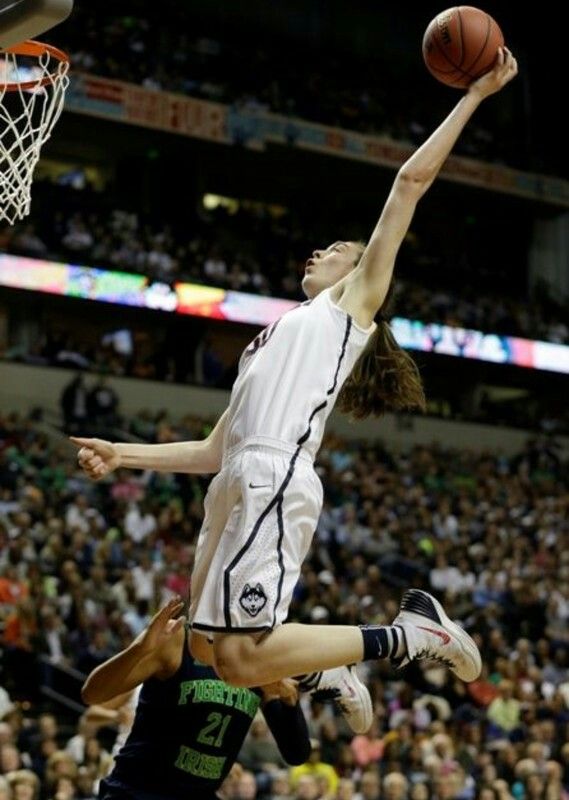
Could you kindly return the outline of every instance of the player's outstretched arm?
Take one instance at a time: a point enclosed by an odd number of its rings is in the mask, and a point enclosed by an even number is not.
[[[467,123],[483,99],[503,88],[518,73],[516,60],[507,48],[500,48],[495,68],[470,85],[467,91],[442,123],[400,168],[380,217],[357,268],[345,280],[339,305],[354,316],[361,324],[369,325],[384,302],[391,282],[396,256],[411,223],[417,203],[434,181]]]
[[[115,443],[95,438],[70,437],[71,441],[79,448],[78,461],[81,467],[92,480],[99,480],[120,467],[165,472],[173,472],[202,474],[219,472],[221,464],[226,413],[225,411],[207,438],[200,441],[192,441],[163,444],[143,444]]]
[[[82,699],[88,705],[105,703],[120,695],[129,692],[149,678],[160,674],[171,658],[171,652],[180,643],[175,640],[182,630],[184,618],[177,616],[183,608],[183,602],[176,596],[156,613],[145,630],[126,648],[94,669],[87,678],[81,690]]]

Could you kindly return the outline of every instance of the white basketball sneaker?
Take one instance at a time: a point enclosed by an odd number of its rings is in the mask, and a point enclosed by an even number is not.
[[[430,659],[448,666],[455,675],[465,682],[471,682],[477,679],[481,672],[482,665],[480,653],[473,639],[457,624],[448,618],[439,602],[427,592],[416,589],[407,590],[402,599],[399,613],[392,624],[401,628],[404,635],[407,655],[392,662],[396,668],[405,666],[413,660]]]
[[[357,734],[362,734],[367,732],[371,726],[373,719],[373,710],[371,698],[367,687],[362,683],[357,674],[354,665],[350,665],[309,674],[303,677],[299,684],[299,690],[308,692],[317,700],[332,700],[341,712],[352,730]]]

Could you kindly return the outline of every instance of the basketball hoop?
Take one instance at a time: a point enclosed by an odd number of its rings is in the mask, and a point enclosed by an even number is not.
[[[32,40],[28,40],[0,51],[0,219],[12,224],[30,214],[31,191],[34,169],[39,159],[42,146],[49,138],[63,108],[66,90],[69,84],[69,58],[65,53],[50,45]]]

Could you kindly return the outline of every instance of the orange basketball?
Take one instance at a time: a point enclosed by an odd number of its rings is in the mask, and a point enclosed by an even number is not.
[[[458,6],[442,11],[429,23],[424,34],[422,46],[423,56],[426,66],[433,76],[446,85],[458,88],[464,88],[488,71],[494,66],[499,48],[505,44],[501,28],[490,15],[480,9],[469,6]]]

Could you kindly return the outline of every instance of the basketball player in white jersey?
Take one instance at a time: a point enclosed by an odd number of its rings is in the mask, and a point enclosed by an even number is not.
[[[329,626],[284,624],[292,593],[315,529],[322,502],[322,487],[313,466],[328,416],[341,391],[340,406],[358,417],[391,409],[420,407],[425,403],[419,377],[409,357],[398,348],[386,322],[379,317],[391,283],[395,259],[419,200],[435,179],[460,134],[481,101],[503,88],[517,73],[517,62],[507,48],[500,48],[494,69],[473,83],[429,139],[401,166],[378,222],[365,249],[350,241],[339,241],[314,253],[307,263],[303,289],[309,299],[260,334],[243,353],[229,406],[205,441],[158,445],[113,444],[99,440],[77,439],[80,464],[92,478],[99,479],[118,467],[201,473],[216,472],[205,499],[205,516],[192,577],[190,618],[197,657],[212,663],[221,678],[236,686],[250,687],[371,659],[389,659],[396,668],[422,657],[441,661],[465,682],[478,678],[482,663],[475,643],[460,626],[449,619],[438,602],[429,593],[412,589],[404,594],[399,613],[391,626]]]

